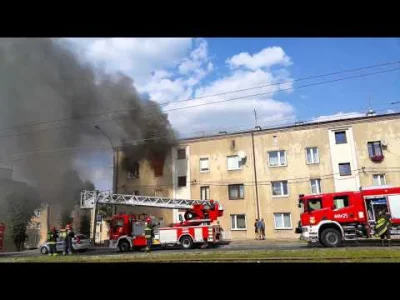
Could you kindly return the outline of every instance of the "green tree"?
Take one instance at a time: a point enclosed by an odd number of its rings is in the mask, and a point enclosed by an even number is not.
[[[10,236],[14,244],[17,251],[21,251],[23,249],[23,245],[27,237],[26,232],[28,225],[30,225],[31,220],[34,215],[34,210],[41,206],[40,199],[37,193],[30,191],[29,193],[22,191],[15,191],[6,196],[6,202],[8,215],[6,219],[6,223],[8,227]]]

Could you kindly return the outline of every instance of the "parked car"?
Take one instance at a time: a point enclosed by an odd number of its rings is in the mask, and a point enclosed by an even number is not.
[[[91,241],[86,235],[80,234],[76,234],[73,239],[72,241],[72,245],[73,251],[85,251],[91,248]],[[42,254],[48,254],[50,251],[50,246],[48,242],[42,244],[39,249]],[[56,251],[59,252],[63,252],[64,250],[64,241],[63,241],[59,239],[57,242],[56,247]]]

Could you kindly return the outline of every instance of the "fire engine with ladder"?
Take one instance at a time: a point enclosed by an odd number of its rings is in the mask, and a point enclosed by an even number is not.
[[[300,239],[310,242],[319,242],[327,247],[336,247],[345,241],[354,240],[358,241],[376,239],[379,237],[374,237],[377,218],[379,213],[385,213],[390,215],[391,224],[390,233],[391,239],[400,239],[400,187],[379,186],[375,187],[360,188],[360,191],[340,192],[331,193],[316,195],[299,195],[299,206],[302,210],[300,223],[295,232],[301,234]]]
[[[201,200],[175,199],[162,197],[140,196],[136,195],[114,194],[109,192],[89,191],[81,191],[81,209],[94,209],[97,216],[97,204],[150,207],[172,209],[185,209],[184,220],[180,214],[180,223],[171,224],[167,227],[160,227],[160,223],[158,219],[152,216],[145,215],[125,214],[116,215],[111,218],[109,235],[110,241],[110,248],[114,249],[118,249],[123,252],[139,249],[146,247],[146,242],[144,231],[147,221],[158,226],[154,226],[154,234],[153,245],[164,247],[180,245],[183,249],[189,249],[198,246],[209,246],[218,245],[222,238],[222,227],[218,224],[213,224],[218,218],[223,216],[223,208],[221,204],[216,201],[210,200]]]

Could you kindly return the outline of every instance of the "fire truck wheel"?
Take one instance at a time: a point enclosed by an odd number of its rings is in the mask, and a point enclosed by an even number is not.
[[[324,246],[325,245],[327,247],[338,247],[341,242],[341,235],[339,231],[333,228],[328,228],[324,230],[323,231],[321,235],[321,240]]]
[[[123,240],[121,242],[120,240],[119,246],[119,250],[122,252],[128,252],[130,248],[130,246],[128,242],[129,241]]]
[[[193,246],[193,242],[190,236],[185,236],[181,238],[180,241],[181,246],[185,249],[191,249]]]

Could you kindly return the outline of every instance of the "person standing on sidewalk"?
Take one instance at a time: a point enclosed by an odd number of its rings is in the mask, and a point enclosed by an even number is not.
[[[72,239],[73,239],[75,235],[73,231],[72,232],[72,227],[69,223],[66,227],[66,233],[64,247],[64,255],[71,255],[72,253]]]
[[[261,239],[265,240],[265,224],[264,219],[261,219]]]
[[[260,220],[256,219],[254,224],[255,230],[255,240],[257,240],[259,236],[258,227],[258,221]]]

